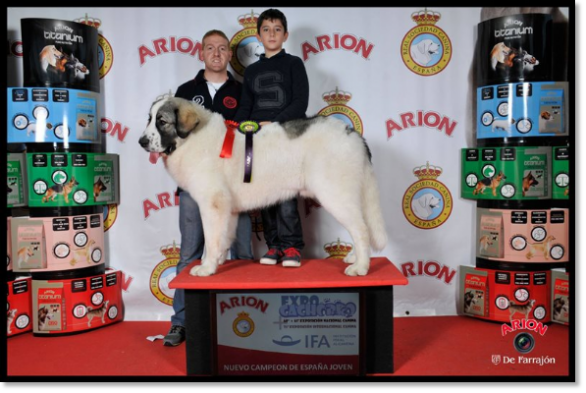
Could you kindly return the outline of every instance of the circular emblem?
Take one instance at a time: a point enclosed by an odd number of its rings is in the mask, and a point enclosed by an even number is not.
[[[16,318],[15,324],[17,328],[22,329],[26,328],[29,324],[30,320],[29,316],[25,314],[23,314]]]
[[[523,288],[518,288],[514,293],[514,295],[515,299],[521,302],[527,301],[529,297],[529,293],[527,289]]]
[[[65,172],[61,170],[58,170],[53,173],[52,178],[53,182],[56,184],[62,185],[63,184],[67,181],[68,177],[66,173]]]
[[[322,95],[322,99],[329,105],[318,112],[318,115],[323,116],[332,116],[343,121],[361,135],[363,135],[363,123],[360,117],[355,110],[346,105],[352,97],[352,93],[341,91],[337,88],[333,91],[327,92]]]
[[[113,226],[115,221],[116,221],[117,215],[117,204],[110,204],[105,206],[104,205],[103,224],[104,228],[104,232],[106,232]]]
[[[69,128],[64,126],[63,124],[60,124],[56,126],[54,130],[54,134],[57,138],[62,139],[66,136],[69,136],[70,134]]]
[[[175,291],[176,290],[169,288],[169,284],[176,275],[176,267],[179,261],[180,255],[180,248],[173,244],[174,245],[161,247],[161,252],[165,257],[165,259],[157,264],[153,270],[150,277],[150,289],[152,294],[161,302],[167,305],[172,306]]]
[[[254,331],[255,327],[254,321],[250,318],[248,313],[243,312],[238,314],[238,317],[234,321],[232,326],[234,333],[240,337],[247,337],[251,335]]]
[[[33,188],[34,192],[38,195],[42,195],[45,194],[47,190],[47,186],[46,182],[42,180],[39,180],[33,183]]]
[[[111,306],[107,312],[108,317],[112,320],[116,319],[116,318],[118,315],[118,309],[114,304],[112,307]]]
[[[495,299],[495,303],[496,307],[500,309],[500,310],[504,310],[508,308],[509,306],[509,301],[507,297],[505,296],[499,296]]]
[[[249,132],[253,133],[257,132],[260,128],[260,126],[257,122],[253,121],[244,121],[239,124],[238,130],[243,133],[245,133]]]
[[[446,33],[440,28],[435,25],[442,16],[438,13],[426,9],[419,12],[412,13],[411,17],[417,26],[408,31],[404,37],[401,44],[401,53],[404,64],[413,72],[421,76],[432,76],[439,73],[445,69],[449,63],[452,55],[452,45],[450,40]]]
[[[514,185],[510,184],[506,184],[502,186],[500,192],[502,196],[506,198],[510,198],[514,196],[516,192]]]
[[[405,193],[402,200],[403,212],[407,220],[413,225],[421,229],[433,229],[442,225],[448,218],[452,211],[452,197],[448,188],[442,183],[436,180],[442,172],[441,168],[427,165],[414,169],[414,175],[421,179],[410,186]]]
[[[237,104],[237,100],[235,98],[228,96],[223,99],[223,103],[225,107],[229,109],[233,109],[236,108]]]
[[[532,123],[530,120],[526,119],[523,119],[518,121],[516,127],[519,132],[523,134],[528,133],[532,128]]]
[[[83,204],[87,201],[88,197],[88,195],[86,191],[82,190],[79,190],[75,192],[73,196],[74,201],[79,204]]]
[[[102,35],[98,34],[98,59],[99,71],[100,79],[104,78],[111,69],[113,64],[113,53],[112,48],[109,42]]]
[[[560,245],[556,245],[550,249],[550,256],[555,260],[560,260],[564,255],[564,248]]]
[[[509,103],[505,101],[505,102],[500,103],[497,108],[497,112],[502,116],[507,116],[509,112]]]
[[[79,318],[83,318],[87,313],[87,307],[83,304],[79,304],[75,306],[74,305],[73,312],[74,317]]]
[[[85,232],[78,232],[74,237],[74,242],[76,246],[81,247],[85,246],[88,240],[88,236],[87,235]]]
[[[230,63],[235,72],[240,75],[243,76],[247,66],[257,61],[264,52],[264,47],[257,37],[257,31],[256,22],[258,18],[258,14],[251,13],[239,16],[238,19],[239,24],[244,27],[244,28],[235,34],[230,41],[230,47],[233,53]]]
[[[531,236],[535,241],[539,242],[543,241],[546,237],[547,233],[544,227],[539,226],[534,228],[533,228],[531,232]]]
[[[526,240],[523,236],[519,235],[515,236],[511,239],[511,244],[512,248],[518,251],[524,250],[525,249],[527,245],[527,241]]]
[[[488,112],[483,113],[481,117],[481,122],[484,126],[488,126],[493,123],[494,117],[492,113],[487,111]]]
[[[25,130],[29,123],[28,119],[25,115],[19,114],[14,117],[13,122],[14,127],[19,130]]]
[[[70,253],[70,249],[68,245],[64,243],[58,243],[54,248],[53,253],[54,251],[54,255],[58,258],[66,258]]]
[[[546,315],[547,313],[545,307],[541,306],[539,306],[535,308],[533,312],[534,317],[538,320],[542,320]]]
[[[95,292],[91,297],[91,301],[94,306],[97,306],[101,304],[104,298],[103,294],[100,292]]]
[[[99,263],[101,259],[102,255],[102,253],[101,249],[97,248],[95,248],[91,253],[91,258],[94,263]]]
[[[33,115],[35,119],[47,119],[49,113],[47,108],[43,106],[36,106],[33,111]]]
[[[557,186],[563,188],[568,186],[569,184],[569,175],[565,173],[559,173],[555,178],[555,182]]]

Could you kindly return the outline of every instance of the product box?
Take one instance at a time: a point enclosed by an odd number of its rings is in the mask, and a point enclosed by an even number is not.
[[[31,277],[22,277],[12,281],[7,281],[7,335],[8,337],[27,332],[32,331],[32,302]]]
[[[529,200],[552,199],[552,183],[551,179],[552,163],[552,147],[495,147],[493,148],[472,148],[462,149],[462,170],[461,197],[465,198],[483,200]]]
[[[98,212],[93,214],[82,214],[71,216],[49,217],[40,217],[36,218],[24,217],[12,218],[11,227],[12,249],[19,250],[12,267],[15,272],[28,272],[32,273],[54,271],[67,271],[105,265],[103,218],[103,214]]]
[[[119,156],[115,154],[83,153],[26,153],[27,162],[29,197],[29,207],[56,207],[106,205],[119,202]]]
[[[517,271],[477,268],[469,266],[460,266],[460,296],[461,312],[465,315],[488,320],[506,323],[510,323],[515,319],[532,319],[543,323],[550,322],[551,316],[551,271]],[[479,290],[481,295],[485,296],[485,299],[477,298],[474,302],[474,290]],[[479,284],[472,284],[476,281],[481,282],[486,278],[487,291]],[[486,305],[486,309],[482,312],[481,304]]]
[[[7,107],[8,111],[7,124],[8,143],[30,143],[41,142],[64,143],[101,143],[100,117],[98,113],[99,99],[99,94],[94,92],[81,90],[58,88],[38,87],[36,88],[7,88]]]
[[[533,210],[525,209],[491,209],[478,207],[476,217],[476,256],[495,261],[526,263],[567,263],[569,259],[569,225],[570,217],[568,209],[564,208],[540,209]]]
[[[72,334],[90,330],[109,325],[123,320],[124,312],[121,287],[121,272],[117,270],[107,269],[105,274],[73,279],[32,280],[33,333],[38,336]]]
[[[25,155],[22,153],[7,153],[7,207],[11,208],[12,207],[26,206],[28,202],[28,198],[27,177]]]
[[[568,82],[525,82],[486,86],[478,87],[477,92],[477,136],[479,140],[494,138],[556,137],[557,136],[569,136],[568,115]]]
[[[552,295],[551,293],[552,303],[551,307],[552,313],[551,321],[567,325],[569,324],[570,306],[570,289],[569,274],[565,272],[554,270],[552,270]]]

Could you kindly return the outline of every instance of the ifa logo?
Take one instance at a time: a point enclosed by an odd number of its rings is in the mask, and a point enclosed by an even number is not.
[[[163,246],[159,249],[161,253],[165,258],[156,265],[151,274],[150,279],[150,285],[151,293],[161,302],[172,307],[175,290],[170,288],[169,289],[169,284],[176,275],[176,267],[180,258],[180,247],[178,247],[174,241],[172,245]]]
[[[114,59],[114,55],[112,47],[108,40],[100,34],[98,34],[98,62],[100,79],[102,79],[109,73],[112,68]],[[73,20],[76,22],[88,25],[96,28],[97,29],[102,25],[102,21],[97,18],[89,17],[86,13],[85,17],[80,18]]]
[[[249,65],[254,63],[259,60],[260,56],[264,53],[264,47],[257,37],[257,23],[259,14],[255,14],[251,9],[251,13],[238,16],[238,22],[243,28],[234,35],[230,41],[230,45],[233,55],[230,63],[234,71],[241,76],[243,76],[245,70]]]

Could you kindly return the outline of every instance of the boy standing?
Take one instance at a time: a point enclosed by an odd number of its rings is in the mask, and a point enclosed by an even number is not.
[[[301,59],[285,52],[283,45],[288,37],[286,16],[280,10],[268,9],[260,15],[257,22],[257,35],[264,47],[265,53],[261,55],[259,61],[248,66],[245,71],[240,107],[234,119],[238,122],[249,120],[257,121],[262,126],[275,122],[282,122],[306,117],[305,112],[308,106],[309,92],[309,85],[305,68]],[[297,197],[279,204],[261,210],[265,238],[269,250],[261,259],[259,263],[273,265],[282,260],[284,267],[299,267],[301,263],[300,251],[304,246],[301,223],[297,207]]]

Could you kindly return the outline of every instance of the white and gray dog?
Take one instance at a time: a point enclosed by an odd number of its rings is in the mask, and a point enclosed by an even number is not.
[[[387,234],[381,212],[378,186],[370,159],[370,152],[363,138],[339,119],[321,116],[267,125],[254,135],[253,143],[252,182],[244,183],[245,136],[236,132],[231,158],[220,158],[226,130],[223,117],[187,100],[175,97],[166,97],[152,103],[148,125],[139,140],[140,145],[150,154],[154,163],[160,154],[166,156],[166,168],[181,188],[186,189],[199,205],[206,242],[206,254],[201,264],[191,269],[190,275],[207,276],[215,273],[218,265],[225,261],[229,247],[234,239],[238,213],[268,206],[299,195],[314,198],[348,230],[354,242],[355,253],[347,257],[344,262],[353,263],[345,269],[345,274],[352,276],[367,274],[370,264],[370,247],[379,251],[386,246]]]

